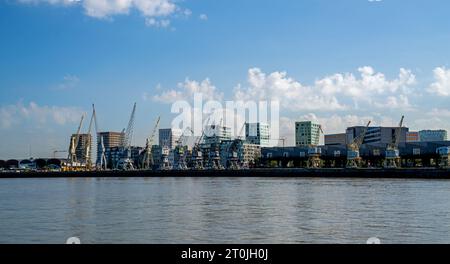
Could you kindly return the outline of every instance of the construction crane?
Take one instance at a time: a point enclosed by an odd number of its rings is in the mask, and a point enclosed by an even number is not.
[[[153,162],[152,148],[154,140],[160,121],[160,117],[158,117],[156,121],[155,125],[150,135],[146,140],[146,144],[145,148],[143,152],[144,153],[141,166],[142,169],[147,170],[151,169],[153,165],[154,161]]]
[[[357,137],[354,138],[347,146],[347,160],[346,167],[349,168],[357,168],[361,167],[361,159],[359,150],[364,141],[365,136],[367,132],[368,128],[371,123],[371,121],[369,121],[366,126]]]
[[[125,129],[125,134],[122,146],[122,157],[120,158],[116,167],[121,170],[134,170],[134,163],[131,157],[131,147],[133,134],[135,118],[136,107],[136,103],[134,103],[134,104],[128,124],[126,131]]]
[[[245,121],[239,132],[237,137],[231,143],[227,151],[228,152],[227,169],[234,170],[238,170],[242,168],[243,167],[239,162],[239,160],[238,149],[243,140],[242,139],[242,133],[246,125]]]
[[[321,165],[321,158],[320,160],[321,152],[321,148],[314,144],[310,144],[308,147],[308,168],[319,168]],[[316,136],[314,140],[315,142],[319,142],[320,136],[322,132],[322,134],[324,133],[321,126],[319,124],[318,130],[316,134]]]
[[[398,126],[395,130],[394,138],[392,141],[392,143],[388,144],[385,153],[385,157],[384,168],[399,168],[401,167],[401,163],[398,146],[400,142],[401,130],[402,126],[403,128],[404,117],[403,115]]]
[[[186,134],[187,132],[191,133],[192,136],[194,133],[190,127],[187,127],[182,133],[180,137],[176,142],[177,144],[174,151],[174,156],[175,164],[174,168],[178,170],[187,170],[188,168],[186,158],[187,160],[187,147],[184,141],[187,137]]]

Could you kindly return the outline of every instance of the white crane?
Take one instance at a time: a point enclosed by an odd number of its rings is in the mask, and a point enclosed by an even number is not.
[[[126,131],[125,129],[125,134],[122,146],[122,150],[123,150],[121,159],[118,161],[117,168],[123,170],[134,170],[134,163],[131,157],[131,147],[133,134],[135,118],[136,107],[136,103],[134,103],[134,104],[128,124]]]

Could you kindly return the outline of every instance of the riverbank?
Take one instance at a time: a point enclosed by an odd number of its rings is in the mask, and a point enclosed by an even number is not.
[[[141,177],[281,177],[326,178],[400,178],[423,179],[446,179],[450,180],[450,169],[422,168],[398,169],[314,169],[266,168],[262,169],[236,170],[234,171],[228,170],[192,170],[180,171],[176,170],[164,171],[101,171],[79,172],[4,172],[0,173],[0,178],[111,178],[122,177],[126,178]]]

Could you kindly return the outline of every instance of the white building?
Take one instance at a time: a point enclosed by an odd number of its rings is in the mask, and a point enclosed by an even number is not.
[[[167,129],[159,129],[159,145],[168,147],[170,149],[174,149],[177,144],[178,139],[181,137],[182,131],[178,129],[174,129],[171,128]]]
[[[227,140],[231,140],[231,129],[228,127],[223,126],[219,125],[210,125],[205,128],[204,135],[204,143],[208,145],[215,144],[220,144],[222,141]]]

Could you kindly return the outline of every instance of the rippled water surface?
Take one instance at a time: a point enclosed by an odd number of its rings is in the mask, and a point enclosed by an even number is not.
[[[0,179],[0,243],[64,243],[68,237],[78,236],[82,243],[365,243],[369,237],[379,237],[383,243],[450,243],[450,181],[347,179],[253,178],[139,178],[117,179]]]

